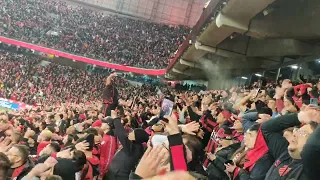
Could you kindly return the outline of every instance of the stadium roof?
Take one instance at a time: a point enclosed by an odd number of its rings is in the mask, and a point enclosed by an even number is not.
[[[192,79],[207,79],[213,76],[218,76],[222,75],[230,77],[237,77],[289,65],[301,62],[315,60],[320,53],[320,24],[316,21],[320,15],[320,1],[308,0],[297,0],[293,1],[283,0],[212,0],[201,16],[198,22],[193,28],[191,33],[177,52],[167,69],[166,78],[175,80]]]

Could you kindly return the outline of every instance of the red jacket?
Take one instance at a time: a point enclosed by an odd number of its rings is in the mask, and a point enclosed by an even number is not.
[[[90,158],[87,158],[87,163],[88,164],[84,165],[88,167],[85,178],[87,180],[93,180],[94,178],[95,177],[99,175],[97,174],[96,173],[99,168],[99,159],[95,156],[94,155]]]
[[[40,142],[37,147],[37,154],[39,157],[40,152],[49,144],[51,143],[48,141],[42,141],[44,142]]]
[[[105,175],[108,171],[109,165],[110,165],[116,151],[117,151],[118,145],[117,140],[115,136],[105,134],[101,143],[100,148],[100,174],[101,176]]]

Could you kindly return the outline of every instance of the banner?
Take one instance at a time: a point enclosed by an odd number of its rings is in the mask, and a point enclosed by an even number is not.
[[[15,110],[22,109],[24,109],[32,107],[32,106],[21,102],[7,99],[1,98],[0,99],[0,107],[7,108]]]
[[[32,44],[12,39],[1,36],[0,37],[0,42],[5,43],[10,45],[11,44],[17,46],[19,46],[30,49],[33,51],[37,51],[42,52],[48,54],[52,54],[56,56],[67,58],[67,59],[72,60],[83,62],[90,64],[93,64],[98,66],[105,67],[111,69],[115,69],[117,70],[130,72],[140,74],[157,76],[161,76],[165,75],[166,71],[166,69],[149,69],[133,67],[116,64],[111,63],[99,60],[97,60],[85,57],[72,54],[52,49]]]
[[[0,107],[11,109],[18,110],[19,108],[19,104],[14,103],[0,99]]]

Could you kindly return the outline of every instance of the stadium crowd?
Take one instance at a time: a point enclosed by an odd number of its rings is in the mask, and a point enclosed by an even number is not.
[[[101,100],[102,95],[102,91],[104,87],[103,83],[107,72],[87,72],[87,71],[66,66],[63,66],[53,62],[49,64],[41,64],[41,62],[47,58],[35,55],[27,55],[19,53],[15,53],[6,51],[1,51],[0,54],[0,97],[18,101],[32,105],[44,105],[48,104],[55,105],[61,105],[61,103],[95,103]],[[124,99],[128,99],[127,94],[135,95],[139,92],[142,94],[146,93],[151,95],[152,86],[144,85],[141,89],[137,89],[122,78],[116,78],[117,84],[121,87],[120,94]]]
[[[275,83],[269,82],[264,78],[250,86],[233,88],[226,90],[215,90],[198,92],[175,90],[169,87],[157,89],[146,86],[142,87],[134,87],[127,84],[113,73],[106,78],[105,74],[93,74],[52,63],[46,66],[41,66],[41,58],[6,52],[0,52],[1,80],[0,93],[2,97],[23,101],[34,105],[24,110],[2,112],[0,116],[0,178],[24,180],[35,179],[78,179],[105,179],[110,180],[141,179],[164,180],[168,179],[251,180],[318,180],[320,145],[318,139],[320,135],[320,110],[318,106],[320,89],[320,82],[301,77],[301,82],[295,83],[287,79]],[[114,96],[119,91],[119,96],[112,99],[117,105],[115,109],[106,114],[102,107],[101,97],[105,89],[111,87],[118,89],[112,91]],[[163,116],[164,99],[173,101],[172,115]]]
[[[44,46],[69,52],[96,59],[124,65],[154,69],[161,69],[167,66],[170,58],[182,43],[189,32],[190,28],[182,26],[174,27],[162,24],[156,24],[150,22],[103,14],[92,10],[81,7],[73,7],[69,5],[64,1],[53,0],[49,1],[36,0],[32,1],[26,0],[1,0],[0,17],[0,35]]]

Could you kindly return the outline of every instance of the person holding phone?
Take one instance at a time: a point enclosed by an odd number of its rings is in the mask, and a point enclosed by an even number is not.
[[[232,130],[227,127],[223,127],[218,130],[218,131],[216,135],[216,139],[219,146],[217,147],[213,153],[210,152],[206,154],[208,159],[210,160],[210,163],[207,169],[208,177],[210,179],[228,180],[229,178],[225,172],[225,164],[230,158],[236,150],[240,147],[240,143],[233,143],[233,137]]]
[[[105,83],[106,85],[106,87],[104,91],[103,90],[103,95],[102,99],[103,99],[102,113],[106,116],[111,116],[111,110],[115,110],[118,105],[118,96],[119,94],[117,89],[115,86],[114,78],[117,77],[117,73],[115,72],[114,72],[107,78]]]

